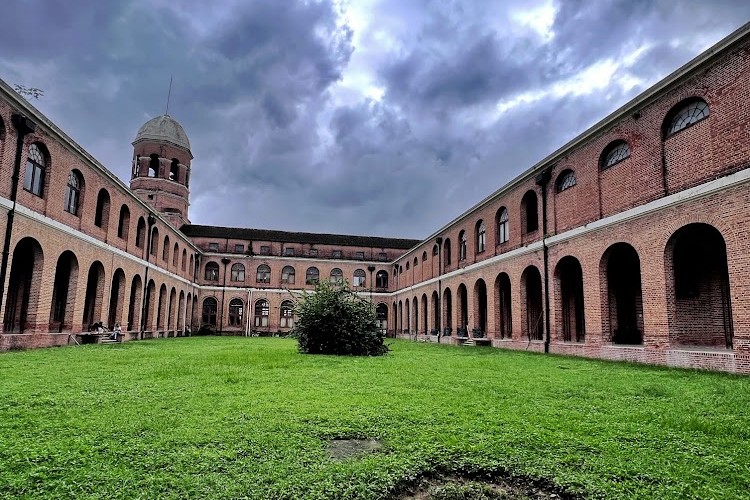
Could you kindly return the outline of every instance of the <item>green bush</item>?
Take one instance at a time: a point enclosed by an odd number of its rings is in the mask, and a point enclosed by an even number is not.
[[[384,334],[378,325],[374,308],[370,302],[358,296],[350,290],[347,284],[331,284],[327,282],[322,282],[316,285],[315,293],[306,293],[297,297],[295,305],[296,318],[293,334],[297,337],[299,351],[308,354],[326,354],[368,356],[382,355],[388,352],[388,347],[384,345]]]

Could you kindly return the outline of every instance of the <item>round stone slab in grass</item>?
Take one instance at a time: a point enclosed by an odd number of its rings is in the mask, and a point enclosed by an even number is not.
[[[332,439],[328,445],[327,450],[332,459],[341,460],[376,451],[382,448],[381,441],[374,439]]]

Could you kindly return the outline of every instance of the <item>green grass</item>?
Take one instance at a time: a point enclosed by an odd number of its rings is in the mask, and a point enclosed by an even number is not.
[[[0,497],[62,498],[219,498],[384,498],[402,481],[433,471],[482,472],[500,470],[550,480],[567,489],[594,498],[748,498],[750,494],[750,378],[496,350],[394,342],[391,354],[377,359],[299,355],[292,340],[218,337],[143,341],[114,346],[86,346],[0,354]],[[379,451],[346,460],[332,460],[326,450],[328,438],[380,438],[385,445]]]

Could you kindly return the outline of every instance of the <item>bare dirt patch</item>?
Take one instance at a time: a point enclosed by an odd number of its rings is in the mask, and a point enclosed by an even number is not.
[[[398,500],[488,500],[504,499],[511,500],[521,499],[536,500],[574,500],[582,497],[571,494],[552,484],[545,481],[508,475],[478,475],[474,477],[470,477],[453,474],[446,474],[421,478],[409,484],[402,484],[401,493],[393,497]]]

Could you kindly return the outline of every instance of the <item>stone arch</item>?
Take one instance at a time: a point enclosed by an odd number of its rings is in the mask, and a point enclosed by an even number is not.
[[[70,331],[73,326],[74,316],[74,308],[76,296],[79,272],[79,267],[78,260],[73,252],[66,250],[59,257],[57,261],[51,301],[49,331],[56,332]]]
[[[43,250],[38,241],[31,237],[27,237],[20,240],[13,251],[10,272],[7,296],[5,304],[4,331],[8,333],[12,332],[21,333],[36,327],[42,273],[44,261]]]
[[[165,284],[162,284],[159,290],[158,305],[157,313],[156,330],[165,330],[167,310],[167,288]]]
[[[177,327],[177,312],[175,309],[177,299],[177,295],[176,288],[172,287],[170,292],[169,299],[168,311],[167,316],[167,330],[171,330],[176,331]]]
[[[496,301],[495,309],[496,319],[496,329],[501,339],[508,339],[512,338],[512,308],[511,281],[507,273],[502,272],[497,275],[494,286]]]
[[[527,336],[529,340],[543,340],[544,322],[543,296],[541,275],[536,266],[530,265],[523,271],[521,279],[522,315],[522,332]]]
[[[620,242],[612,245],[604,252],[600,264],[600,276],[602,295],[602,327],[603,339],[618,344],[642,344],[644,334],[643,301],[641,282],[640,260],[637,251],[628,243]]]
[[[140,275],[135,275],[132,280],[131,284],[129,305],[128,308],[128,316],[126,330],[129,331],[137,330],[140,324],[140,317],[142,305],[142,289],[143,285]]]
[[[439,295],[437,291],[433,291],[431,295],[432,319],[432,335],[438,335],[440,331],[441,326],[440,317],[441,319],[441,314],[439,299]]]
[[[700,223],[691,223],[680,228],[672,234],[665,248],[665,264],[670,344],[679,345],[733,348],[733,328],[731,298],[728,271],[726,243],[720,231],[711,225]]]
[[[458,313],[457,322],[457,336],[462,337],[467,337],[469,332],[468,301],[468,294],[466,286],[462,283],[457,288]]]
[[[447,336],[451,334],[453,330],[453,319],[452,298],[452,294],[450,288],[446,287],[443,293],[443,317],[445,317],[443,334]]]
[[[155,281],[150,279],[146,288],[146,304],[141,329],[151,331],[153,330],[153,320],[155,316],[156,290]]]
[[[575,257],[565,256],[558,263],[554,272],[556,299],[555,307],[556,317],[556,328],[559,339],[565,342],[585,342],[584,292],[582,268],[579,261]]]
[[[185,328],[185,295],[184,290],[181,290],[179,294],[177,316],[177,332],[184,332]]]
[[[109,302],[109,309],[107,319],[107,325],[110,330],[113,329],[116,324],[121,324],[124,300],[125,296],[125,287],[126,279],[124,271],[120,268],[117,268],[113,275],[111,286]]]
[[[95,260],[90,267],[88,273],[82,323],[84,327],[90,329],[91,325],[100,321],[102,317],[102,310],[104,294],[105,273],[104,268],[101,262]]]
[[[478,279],[475,283],[473,292],[474,296],[474,327],[472,331],[472,336],[481,337],[479,338],[487,336],[488,326],[488,305],[487,300],[488,298],[486,282],[482,279]]]

